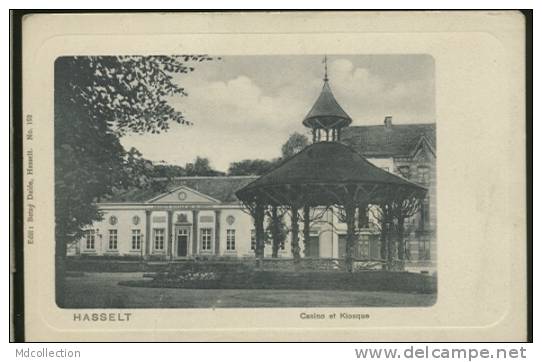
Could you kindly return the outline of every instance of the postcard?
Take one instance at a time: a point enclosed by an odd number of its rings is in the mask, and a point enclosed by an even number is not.
[[[156,13],[34,14],[23,19],[23,115],[24,255],[24,317],[26,341],[525,341],[527,333],[525,95],[524,19],[517,12],[367,12]]]

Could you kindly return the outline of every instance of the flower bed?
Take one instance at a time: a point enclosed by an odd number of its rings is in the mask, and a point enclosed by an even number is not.
[[[191,271],[157,273],[152,280],[137,280],[121,282],[121,285],[137,287],[204,289],[284,289],[317,290],[374,291],[384,291],[426,293],[435,293],[437,289],[436,277],[424,274],[404,272],[380,271],[367,271],[355,273],[341,272],[290,272],[249,270],[243,271],[238,270],[222,271],[215,270],[214,272],[208,270],[199,272]]]

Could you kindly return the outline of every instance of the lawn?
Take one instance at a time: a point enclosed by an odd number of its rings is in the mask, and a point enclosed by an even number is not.
[[[393,292],[351,291],[286,290],[194,289],[166,288],[151,288],[120,286],[117,282],[143,278],[143,273],[85,273],[78,276],[67,277],[66,308],[211,308],[256,307],[388,307],[431,306],[436,302],[436,294],[397,293]]]

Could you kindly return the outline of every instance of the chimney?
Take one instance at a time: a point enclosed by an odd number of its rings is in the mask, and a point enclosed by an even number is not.
[[[385,116],[384,122],[385,128],[391,128],[392,124],[392,116]]]

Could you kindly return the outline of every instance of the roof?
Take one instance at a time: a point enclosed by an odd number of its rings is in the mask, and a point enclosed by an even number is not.
[[[197,191],[202,194],[206,195],[218,200],[223,203],[227,203],[238,202],[235,192],[256,179],[258,176],[209,176],[199,177],[175,177],[166,187],[159,190],[147,189],[135,189],[115,195],[105,202],[116,202],[120,203],[125,202],[147,202],[155,198],[160,195],[165,194],[181,186],[184,186]]]
[[[341,142],[342,142],[352,147],[366,157],[387,157],[406,156],[415,151],[416,147],[422,138],[426,140],[431,148],[436,151],[436,123],[428,124],[405,124],[391,125],[387,128],[385,125],[363,126],[353,126],[342,129]]]
[[[348,114],[344,111],[335,98],[327,81],[325,80],[321,93],[313,106],[303,121],[303,124],[308,127],[314,127],[320,125],[320,127],[331,127],[335,126],[342,127],[349,125],[352,121]]]
[[[397,188],[401,187],[406,190],[425,192],[425,188],[381,169],[368,161],[351,147],[337,142],[319,142],[311,145],[292,157],[284,161],[275,168],[249,184],[236,193],[239,199],[248,199],[255,196],[259,189],[267,188],[272,189],[282,185],[288,188],[299,186],[335,185],[339,186],[346,185],[381,186]],[[391,192],[388,187],[381,195]],[[312,197],[324,197],[319,195],[315,192]]]

